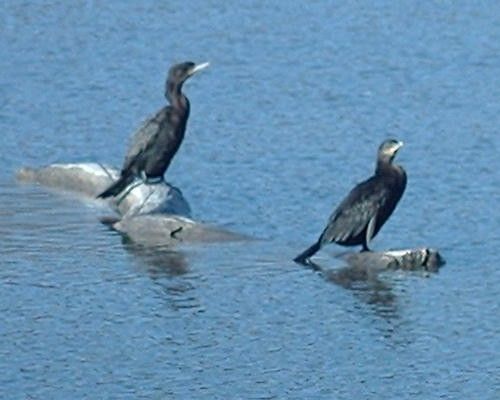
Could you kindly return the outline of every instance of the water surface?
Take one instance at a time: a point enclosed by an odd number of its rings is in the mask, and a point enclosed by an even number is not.
[[[498,168],[500,112],[500,43],[499,6],[493,2],[361,2],[338,4],[289,2],[278,6],[260,0],[234,4],[206,1],[160,3],[31,1],[6,1],[0,7],[0,121],[3,149],[0,165],[0,397],[8,399],[127,398],[251,398],[255,399],[298,398],[497,399],[500,395],[500,275],[497,262],[500,186]],[[76,197],[16,183],[14,173],[22,165],[37,166],[54,162],[103,161],[120,165],[128,138],[143,119],[163,105],[163,84],[169,64],[186,59],[211,62],[211,67],[185,84],[192,107],[186,138],[166,178],[183,189],[196,218],[263,239],[252,242],[181,247],[175,251],[140,248],[97,222],[110,211]],[[290,259],[315,240],[332,209],[355,183],[372,173],[376,148],[389,135],[406,142],[398,158],[409,174],[408,188],[397,210],[372,245],[377,249],[429,246],[440,249],[448,264],[432,277],[399,272],[342,287],[312,271],[298,267]],[[338,248],[334,246],[321,252],[316,259],[327,267]]]

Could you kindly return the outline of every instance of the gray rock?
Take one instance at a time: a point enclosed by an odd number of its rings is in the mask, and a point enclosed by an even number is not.
[[[92,163],[83,163],[73,164],[70,163],[66,164],[53,164],[39,168],[23,167],[17,172],[16,177],[21,182],[36,183],[47,187],[79,193],[86,196],[94,197],[102,191],[113,181],[118,178],[118,171],[104,164]]]
[[[379,271],[392,269],[413,270],[419,270],[432,272],[436,272],[445,262],[437,250],[429,248],[419,248],[415,249],[393,250],[383,252],[369,252],[349,253],[341,257],[351,267]]]
[[[176,215],[156,214],[154,215],[140,215],[125,217],[111,224],[112,228],[122,233],[136,243],[151,246],[175,246],[185,242],[193,243],[200,242],[222,242],[248,240],[248,237],[225,230],[221,228],[202,223],[196,222],[186,217]]]
[[[417,248],[415,249],[393,250],[382,252],[348,252],[335,256],[333,264],[325,265],[310,260],[306,265],[312,269],[321,273],[326,280],[349,289],[353,285],[360,282],[378,282],[378,276],[381,272],[393,270],[397,270],[418,271],[426,276],[430,273],[437,272],[446,262],[437,250],[430,248]]]
[[[47,187],[77,193],[89,197],[94,198],[118,178],[119,171],[106,165],[97,163],[81,163],[69,164],[54,164],[36,169],[25,167],[20,169],[17,174],[17,180],[24,182],[37,183]],[[179,189],[165,182],[153,184],[147,184],[137,179],[118,197],[100,201],[105,201],[122,216],[127,216],[143,214],[164,213],[190,216],[191,212],[189,204]]]
[[[188,203],[179,189],[165,182],[147,184],[137,179],[118,197],[99,201],[96,196],[108,187],[112,182],[118,178],[119,172],[114,168],[98,163],[79,163],[75,164],[54,164],[39,168],[21,168],[17,174],[18,181],[36,183],[47,187],[79,194],[93,199],[97,202],[105,202],[120,215],[120,218],[114,217],[105,217],[100,220],[137,243],[152,246],[174,246],[184,242],[210,242],[244,240],[249,238],[214,226],[197,222],[189,218],[191,211]]]

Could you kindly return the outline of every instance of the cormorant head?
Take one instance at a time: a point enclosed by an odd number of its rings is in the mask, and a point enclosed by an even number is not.
[[[399,149],[403,146],[403,142],[393,139],[388,139],[383,142],[380,146],[378,152],[378,162],[386,162],[391,163]]]
[[[190,62],[185,62],[173,65],[169,70],[167,79],[165,87],[165,96],[170,103],[174,104],[178,103],[181,98],[181,91],[183,83],[191,76],[197,72],[209,66],[208,62],[197,64]],[[183,103],[188,103],[186,98],[184,97]]]
[[[207,62],[199,64],[196,64],[192,62],[185,62],[176,64],[171,67],[169,71],[167,81],[172,83],[176,85],[181,85],[191,76],[197,72],[209,66],[209,63]]]

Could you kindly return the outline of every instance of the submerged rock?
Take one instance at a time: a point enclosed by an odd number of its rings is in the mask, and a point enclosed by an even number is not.
[[[381,272],[393,270],[420,271],[425,274],[437,272],[445,264],[445,260],[437,250],[430,248],[417,248],[413,249],[393,250],[382,252],[349,252],[336,256],[334,265],[325,265],[314,262],[310,260],[307,266],[321,273],[327,280],[344,287],[350,287],[356,282],[377,280],[377,277]]]
[[[441,255],[437,250],[430,248],[419,248],[415,249],[394,250],[383,252],[370,252],[348,253],[341,258],[351,267],[378,270],[398,269],[407,270],[419,270],[432,272],[436,272],[445,262]]]
[[[371,305],[376,305],[382,312],[397,312],[397,295],[393,290],[391,280],[381,279],[384,272],[398,270],[413,271],[425,277],[436,272],[446,263],[437,250],[429,248],[417,248],[415,249],[394,250],[383,252],[348,253],[336,257],[337,265],[327,267],[314,264],[309,266],[319,272],[326,281],[352,291],[364,301]]]
[[[112,223],[108,223],[113,229],[125,235],[133,241],[139,244],[150,246],[174,246],[184,242],[197,243],[222,242],[248,240],[247,236],[231,232],[227,230],[207,224],[197,222],[189,218],[177,215],[157,214],[153,215],[140,215],[125,217]]]

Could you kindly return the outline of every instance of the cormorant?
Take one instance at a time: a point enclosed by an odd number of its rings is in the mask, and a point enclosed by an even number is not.
[[[362,245],[362,251],[369,251],[368,245],[370,241],[378,232],[390,216],[401,198],[405,189],[407,180],[406,173],[401,166],[393,164],[393,160],[397,152],[404,144],[399,141],[391,139],[385,141],[379,146],[375,173],[372,177],[356,185],[336,209],[330,217],[327,225],[317,241],[293,260],[305,265],[309,258],[315,254],[323,245],[334,242],[341,245],[348,246]]]
[[[126,156],[119,179],[97,197],[104,198],[117,195],[138,177],[146,181],[150,180],[161,180],[170,163],[180,146],[183,139],[190,110],[190,104],[188,99],[182,92],[182,85],[190,77],[197,72],[207,67],[210,63],[195,64],[191,62],[184,62],[170,67],[165,87],[165,96],[170,105],[165,106],[143,124],[135,134]]]

